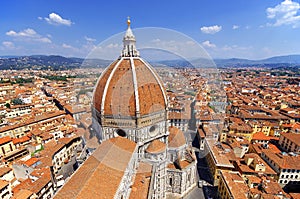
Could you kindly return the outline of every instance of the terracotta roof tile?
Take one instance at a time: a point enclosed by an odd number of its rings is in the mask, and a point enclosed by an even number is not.
[[[155,76],[159,78],[158,74],[155,73],[154,69],[151,69],[154,71],[155,77],[147,66],[139,59],[135,59],[134,62],[136,70],[136,72],[138,87],[140,106],[140,111],[141,115],[145,115],[151,113],[160,111],[165,110],[166,106],[164,99],[164,94],[159,85],[159,83],[162,83],[156,80]]]
[[[292,199],[300,199],[300,193],[290,193],[290,194],[292,197]]]
[[[22,136],[24,137],[17,138],[13,138],[13,143],[16,144],[23,143],[31,140],[30,139],[28,136]]]
[[[166,148],[166,144],[158,140],[153,140],[148,146],[146,149],[146,152],[149,153],[159,153],[163,152]]]
[[[27,179],[23,181],[13,189],[13,192],[16,193],[23,189],[29,190],[30,191],[34,193],[38,193],[39,192],[50,182],[51,182],[51,178],[50,169],[46,169],[48,170],[44,170],[44,172],[42,176],[40,178],[33,182],[29,179]]]
[[[7,143],[11,141],[11,138],[9,136],[5,136],[5,137],[0,138],[0,145],[6,144]]]
[[[282,136],[286,138],[294,143],[299,146],[300,146],[300,134],[292,133],[281,133],[281,137]]]
[[[248,186],[246,184],[242,178],[238,173],[230,172],[222,172],[222,177],[223,175],[225,182],[226,180],[226,184],[230,187],[230,191],[233,197],[233,198],[238,199],[246,199],[247,197],[246,195],[249,190]]]
[[[19,190],[16,194],[15,193],[12,199],[30,199],[30,198],[34,193],[32,191],[24,189]]]
[[[139,165],[135,178],[130,195],[129,199],[138,199],[147,198],[150,186],[151,175],[152,169],[152,165],[151,165],[147,163],[141,162]]]
[[[184,135],[182,131],[176,127],[172,126],[171,125],[168,129],[170,134],[169,135],[168,142],[168,146],[174,148],[176,148],[182,146],[186,144],[186,141]]]
[[[271,138],[268,136],[267,136],[262,132],[258,132],[254,134],[252,138],[252,140],[268,140],[268,142]]]
[[[14,195],[12,198],[13,199],[30,199],[30,198],[33,194],[33,192],[26,189],[22,189],[20,190],[15,194]]]
[[[291,156],[287,154],[275,153],[270,149],[263,149],[262,152],[263,153],[271,160],[281,168],[284,169],[295,169],[300,170],[300,166],[299,164],[300,160],[300,156]]]
[[[94,105],[96,109],[100,112],[102,99],[105,86],[108,79],[112,71],[116,64],[117,64],[118,60],[117,60],[114,62],[109,66],[106,69],[102,74],[99,79],[98,83],[94,90],[95,95],[93,99],[94,99]]]
[[[73,175],[70,179],[55,196],[54,198],[59,199],[71,198],[84,199],[96,198],[107,199],[113,198],[115,194],[130,160],[136,147],[136,143],[133,142],[125,138],[117,137],[104,141],[96,150]]]
[[[3,180],[0,179],[0,190],[9,185],[9,183],[7,181]]]
[[[4,167],[0,167],[0,177],[1,177],[11,171],[12,171],[12,168],[6,166]]]
[[[179,167],[181,168],[179,169],[184,169],[185,168],[191,164],[189,161],[185,160],[180,160],[177,162]]]
[[[34,164],[40,160],[37,158],[33,158],[35,157],[31,158],[24,162],[23,163],[29,167],[33,165]]]

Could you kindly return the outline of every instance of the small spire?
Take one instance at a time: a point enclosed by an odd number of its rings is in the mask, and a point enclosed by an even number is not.
[[[131,21],[130,22],[130,17],[128,15],[127,19],[127,23],[128,27],[130,27]]]

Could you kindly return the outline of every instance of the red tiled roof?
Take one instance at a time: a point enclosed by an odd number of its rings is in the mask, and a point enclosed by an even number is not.
[[[14,144],[23,143],[28,141],[31,139],[27,136],[22,136],[24,137],[17,138],[13,138],[13,142]]]
[[[1,177],[11,171],[12,171],[12,168],[10,168],[6,166],[4,167],[0,167],[0,177]]]
[[[241,176],[237,173],[229,172],[224,172],[226,171],[222,172],[221,173],[222,177],[223,175],[222,181],[224,178],[224,180],[228,187],[230,187],[230,191],[233,197],[233,198],[238,199],[245,199],[247,198],[246,194],[249,190],[248,186],[246,184]]]
[[[276,145],[270,143],[268,144],[270,149],[275,153],[279,153],[282,151],[279,149],[278,148]]]
[[[71,198],[82,199],[98,198],[105,199],[113,198],[117,190],[126,169],[136,147],[136,143],[122,137],[116,137],[102,142],[93,154],[83,164],[73,175],[69,180],[55,196],[54,198],[59,199]]]
[[[11,141],[11,138],[9,136],[5,136],[5,137],[0,138],[0,145],[5,144]]]
[[[9,183],[7,181],[3,180],[0,179],[0,190],[9,185]]]
[[[60,116],[67,114],[63,111],[52,111],[54,112],[47,113],[40,115],[34,117],[34,118],[27,120],[26,121],[19,124],[17,124],[9,126],[5,126],[0,128],[0,132],[4,132],[18,128],[23,126],[27,126],[27,125],[40,122],[44,120]]]
[[[29,159],[23,163],[29,167],[33,165],[34,164],[40,160],[37,158],[31,158]]]
[[[13,192],[16,193],[23,189],[29,190],[30,191],[34,193],[38,193],[39,192],[50,182],[51,182],[51,178],[50,169],[44,170],[45,174],[44,172],[43,174],[40,178],[33,182],[29,179],[27,179],[22,182],[14,188]]]
[[[282,169],[295,169],[299,170],[300,169],[300,165],[298,164],[300,161],[300,156],[291,156],[287,154],[285,155],[279,153],[275,153],[270,149],[263,149],[262,151],[265,155],[266,156],[276,164]]]
[[[132,186],[132,190],[130,194],[130,199],[138,199],[147,198],[150,186],[151,175],[152,169],[152,165],[142,162],[139,164],[139,167],[136,173],[136,176],[134,182]]]
[[[300,146],[300,134],[292,133],[281,133],[281,137],[282,136],[286,138],[297,145]]]
[[[11,199],[29,199],[34,193],[31,191],[24,189],[22,189],[20,190],[14,194],[13,198]]]
[[[169,133],[168,146],[174,148],[182,146],[186,144],[186,141],[184,135],[182,131],[176,127],[172,126],[171,125],[168,129],[170,134]]]
[[[263,132],[258,132],[254,134],[252,138],[252,140],[270,140],[270,137],[265,135]]]
[[[292,197],[292,199],[300,199],[300,193],[289,193]]]

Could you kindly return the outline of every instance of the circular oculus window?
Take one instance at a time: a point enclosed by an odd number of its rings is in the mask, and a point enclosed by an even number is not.
[[[120,129],[119,128],[116,132],[118,136],[125,137],[126,137],[126,132],[124,130]]]
[[[157,125],[153,125],[155,126],[151,126],[149,130],[149,135],[152,137],[156,136],[158,133],[159,132],[158,129]]]

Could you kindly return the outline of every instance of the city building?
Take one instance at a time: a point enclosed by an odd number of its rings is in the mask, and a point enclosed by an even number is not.
[[[282,148],[288,152],[293,152],[299,154],[300,150],[300,134],[292,133],[281,133],[279,140],[279,144]]]
[[[218,193],[220,198],[223,199],[227,199],[231,198],[238,199],[245,199],[249,198],[250,194],[249,193],[249,189],[247,185],[244,181],[240,174],[238,172],[230,171],[221,171],[220,174],[220,178],[218,186]]]
[[[54,184],[52,180],[50,169],[41,169],[43,170],[36,174],[36,178],[33,179],[29,178],[22,181],[16,186],[14,187],[12,191],[15,197],[17,195],[22,196],[23,196],[23,194],[28,198],[52,198],[54,194]]]
[[[250,192],[249,197],[252,198],[263,199],[268,198],[291,199],[290,195],[285,192],[282,188],[274,179],[264,176],[247,176],[245,180],[250,190]]]
[[[231,148],[228,146],[224,144],[211,139],[206,139],[206,147],[205,147],[208,151],[207,150],[206,160],[208,164],[208,166],[213,177],[214,182],[214,186],[218,186],[220,178],[220,171],[230,171],[234,170],[234,167],[233,162],[236,158]]]
[[[12,194],[11,189],[9,182],[5,181],[0,179],[0,198],[4,199],[8,199],[11,198]]]
[[[236,169],[243,177],[244,178],[246,178],[250,176],[261,176],[266,175],[264,176],[269,176],[274,179],[275,177],[276,179],[276,172],[261,158],[258,154],[252,153],[248,153],[250,154],[246,154],[243,159],[235,161],[233,164],[234,165]]]
[[[14,145],[12,140],[9,136],[5,136],[5,137],[0,138],[0,148],[1,148],[0,152],[0,156],[3,157],[10,153],[11,151],[12,153],[15,149],[15,145]]]
[[[271,149],[263,149],[261,155],[261,156],[272,168],[277,174],[276,178],[279,184],[283,187],[287,185],[299,185],[300,183],[300,168],[299,166],[300,156],[295,154],[290,154],[283,152],[278,153],[274,153]]]

